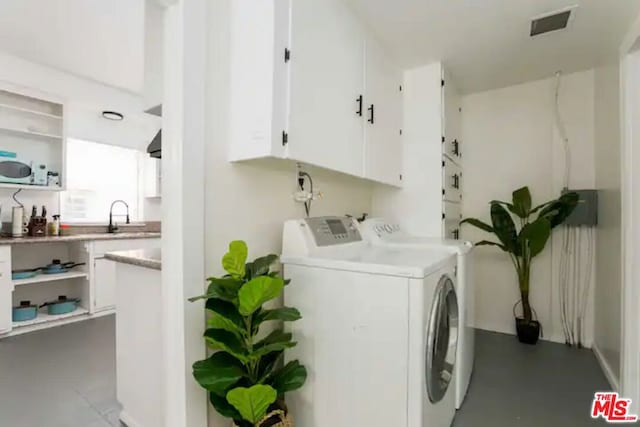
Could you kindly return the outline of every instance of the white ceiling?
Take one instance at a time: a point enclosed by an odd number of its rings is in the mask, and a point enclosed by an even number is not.
[[[0,0],[0,50],[31,61],[66,71],[113,86],[136,92],[142,91],[144,60],[144,0]]]
[[[347,0],[405,68],[441,60],[452,75],[461,92],[466,93],[481,91],[548,77],[560,70],[566,73],[588,69],[616,58],[618,45],[640,10],[640,0]],[[530,18],[577,4],[574,19],[567,30],[542,35],[535,38],[529,38]]]

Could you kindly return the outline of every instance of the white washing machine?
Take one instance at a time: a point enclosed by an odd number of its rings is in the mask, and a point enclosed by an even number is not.
[[[374,246],[363,240],[355,223],[348,217],[323,217],[289,221],[284,226],[282,262],[285,276],[292,281],[284,293],[285,305],[299,308],[303,319],[288,324],[298,345],[285,353],[287,360],[298,360],[307,367],[309,376],[303,388],[287,395],[287,403],[297,424],[307,427],[450,427],[455,414],[455,369],[458,334],[458,307],[455,289],[456,255],[440,250]]]
[[[364,239],[374,245],[382,245],[394,247],[429,248],[446,248],[458,257],[457,293],[459,306],[460,334],[458,344],[456,370],[456,409],[460,408],[467,393],[473,371],[474,357],[475,333],[472,323],[475,315],[475,290],[472,271],[473,255],[472,249],[473,245],[469,242],[436,238],[413,236],[403,231],[399,224],[388,222],[382,219],[372,218],[359,224],[359,228]]]

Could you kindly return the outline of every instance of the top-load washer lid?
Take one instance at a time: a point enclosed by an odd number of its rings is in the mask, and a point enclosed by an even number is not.
[[[473,243],[466,241],[449,239],[445,239],[437,237],[428,237],[412,235],[403,230],[401,226],[397,223],[390,222],[380,218],[372,218],[360,223],[358,227],[364,240],[373,245],[402,246],[407,247],[418,247],[425,248],[442,246],[458,254],[467,254],[473,247]]]
[[[454,254],[444,250],[373,246],[366,245],[355,251],[347,252],[325,253],[313,256],[283,256],[281,260],[284,265],[298,265],[338,270],[359,272],[411,278],[423,278],[451,262]]]

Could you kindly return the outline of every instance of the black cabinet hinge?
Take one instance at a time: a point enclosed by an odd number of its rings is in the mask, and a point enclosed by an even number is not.
[[[443,220],[447,218],[446,217],[445,213],[442,213],[442,218]]]
[[[443,159],[442,163],[442,167],[445,167],[445,162]]]
[[[402,92],[403,88],[401,84],[399,87],[399,91]]]
[[[445,85],[445,81],[443,78],[441,81],[441,86],[444,87]]]
[[[442,189],[442,194],[444,197],[445,193],[445,189]]]
[[[442,143],[446,142],[445,141],[445,137],[443,135],[441,139]]]
[[[284,61],[285,63],[289,62],[291,57],[291,53],[290,49],[286,48],[285,47],[284,54]]]
[[[282,145],[284,146],[288,144],[288,133],[285,131],[283,131],[282,134]]]

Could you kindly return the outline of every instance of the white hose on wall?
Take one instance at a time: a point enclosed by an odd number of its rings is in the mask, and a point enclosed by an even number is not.
[[[559,294],[560,315],[565,341],[568,345],[581,347],[586,338],[585,321],[591,286],[593,265],[595,261],[595,229],[586,227],[574,227],[562,226],[562,248],[560,257],[559,276]],[[560,113],[559,98],[561,79],[561,74],[559,71],[556,75],[554,99],[554,109],[555,126],[562,141],[564,152],[564,160],[563,189],[569,189],[571,176],[571,153],[568,135]]]

